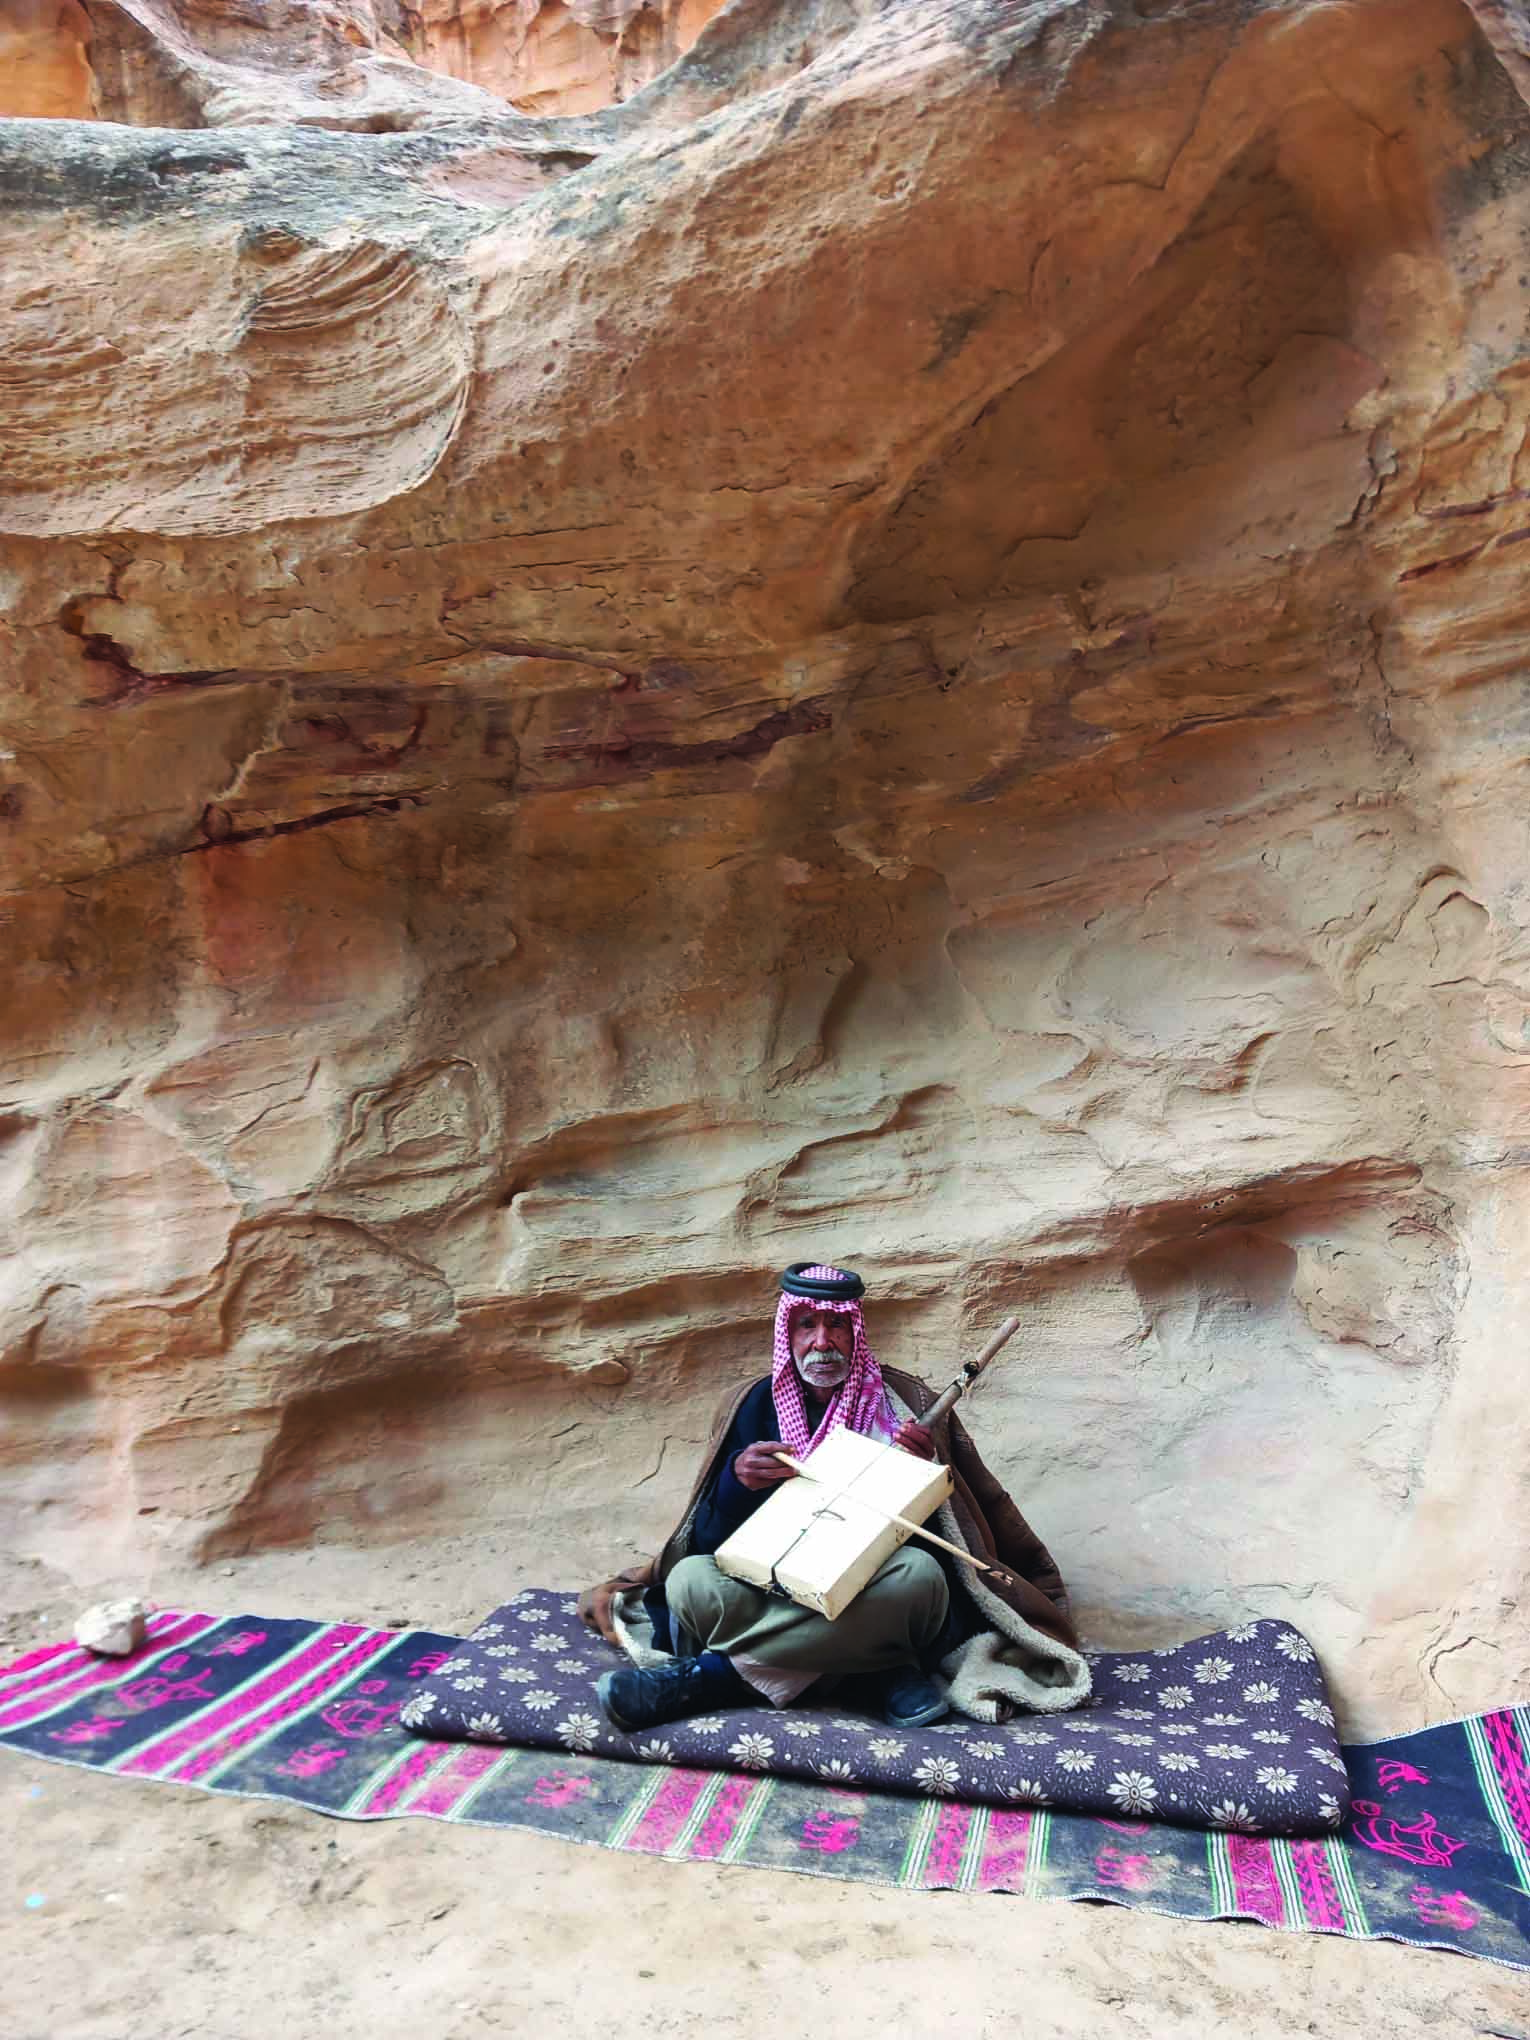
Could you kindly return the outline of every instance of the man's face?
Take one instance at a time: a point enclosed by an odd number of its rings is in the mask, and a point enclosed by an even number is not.
[[[798,1373],[809,1388],[825,1394],[841,1384],[848,1374],[854,1339],[853,1325],[848,1315],[809,1308],[793,1315],[790,1333],[791,1351]]]

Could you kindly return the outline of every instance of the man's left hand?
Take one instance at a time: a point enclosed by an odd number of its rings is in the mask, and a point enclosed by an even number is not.
[[[933,1460],[936,1456],[932,1433],[925,1426],[913,1421],[906,1421],[899,1426],[892,1441],[898,1447],[924,1460]]]

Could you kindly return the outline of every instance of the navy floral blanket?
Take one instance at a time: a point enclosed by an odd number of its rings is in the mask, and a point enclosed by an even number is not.
[[[1084,1708],[991,1726],[956,1717],[923,1729],[893,1731],[875,1720],[831,1705],[774,1710],[765,1705],[676,1722],[651,1733],[627,1736],[609,1725],[595,1698],[595,1681],[619,1659],[581,1624],[566,1596],[531,1589],[494,1612],[423,1685],[404,1712],[404,1725],[425,1737],[477,1740],[644,1762],[731,1769],[908,1794],[951,1796],[994,1807],[1021,1804],[1281,1836],[1332,1833],[1348,1812],[1349,1787],[1321,1669],[1307,1639],[1283,1621],[1260,1620],[1161,1651],[1091,1653],[1094,1695]]]

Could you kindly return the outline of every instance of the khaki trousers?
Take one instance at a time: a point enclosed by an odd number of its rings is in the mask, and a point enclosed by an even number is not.
[[[685,1632],[697,1651],[709,1649],[765,1667],[820,1676],[884,1671],[913,1664],[941,1632],[948,1608],[948,1586],[941,1566],[929,1551],[906,1545],[889,1558],[837,1619],[830,1619],[721,1573],[712,1557],[695,1555],[679,1560],[665,1579],[665,1593],[674,1625]],[[677,1651],[683,1650],[684,1638],[676,1634]]]

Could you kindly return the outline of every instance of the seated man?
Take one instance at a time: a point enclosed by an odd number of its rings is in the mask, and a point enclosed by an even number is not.
[[[581,1597],[583,1618],[637,1661],[599,1681],[600,1702],[615,1726],[629,1733],[694,1714],[767,1701],[780,1707],[848,1681],[841,1697],[870,1700],[889,1723],[910,1728],[936,1720],[950,1708],[992,1722],[1021,1707],[1051,1712],[1078,1704],[1090,1690],[1057,1568],[953,1417],[942,1418],[934,1434],[917,1420],[936,1396],[916,1378],[880,1368],[865,1339],[861,1277],[839,1268],[796,1263],[781,1279],[771,1373],[730,1398],[721,1414],[686,1513],[658,1557]],[[1009,1572],[1003,1584],[913,1539],[892,1555],[835,1621],[722,1573],[711,1556],[779,1482],[796,1476],[775,1455],[782,1448],[801,1461],[841,1425],[950,1466],[956,1492],[937,1520],[939,1533]]]

